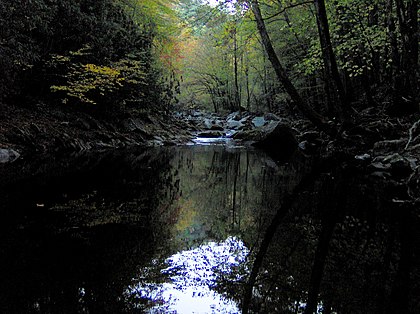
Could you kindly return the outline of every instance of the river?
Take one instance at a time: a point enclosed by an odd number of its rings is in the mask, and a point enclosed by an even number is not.
[[[387,203],[376,183],[360,185],[360,175],[351,171],[333,170],[313,175],[311,169],[312,161],[296,153],[288,162],[275,162],[263,152],[229,143],[200,140],[197,145],[124,150],[99,154],[83,154],[59,158],[45,157],[34,163],[15,162],[1,188],[2,215],[0,239],[1,266],[0,273],[0,311],[6,313],[240,313],[246,284],[258,252],[262,257],[249,302],[251,311],[258,313],[303,313],[309,295],[318,288],[316,308],[325,313],[385,313],[387,308],[415,308],[417,286],[408,286],[411,281],[401,266],[409,254],[408,274],[418,276],[417,251],[413,242],[406,239],[419,221],[408,221],[406,216],[389,214],[393,207]],[[312,180],[302,188],[299,184],[309,173]],[[263,253],[260,246],[265,240],[270,247]],[[318,272],[322,279],[316,280]]]

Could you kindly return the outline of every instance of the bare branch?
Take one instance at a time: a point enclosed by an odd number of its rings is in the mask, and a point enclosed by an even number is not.
[[[311,4],[314,2],[312,1],[305,1],[300,3],[290,4],[289,6],[285,7],[279,11],[272,15],[265,18],[263,19],[267,21],[280,15],[286,11],[292,8],[305,5]]]

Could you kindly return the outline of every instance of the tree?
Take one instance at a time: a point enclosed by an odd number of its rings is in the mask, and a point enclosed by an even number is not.
[[[343,123],[347,122],[349,118],[348,107],[348,102],[338,69],[335,55],[332,46],[330,35],[329,25],[324,0],[314,0],[314,3],[316,11],[317,23],[324,64],[326,71],[326,78],[328,86],[331,86],[335,94],[337,94],[339,102],[338,108],[336,108]]]
[[[406,2],[402,0],[395,0],[398,20],[400,29],[402,44],[401,71],[397,79],[401,81],[402,92],[400,96],[413,107],[413,104],[417,106],[416,110],[420,110],[418,102],[418,89],[419,75],[418,70],[419,48],[418,25],[418,0],[409,0]]]
[[[265,50],[279,80],[295,104],[309,120],[322,130],[330,132],[331,130],[324,118],[313,110],[301,97],[287,75],[274,49],[263,19],[259,5],[258,0],[249,0],[250,6],[256,20],[257,25]]]
[[[168,103],[162,100],[169,94],[170,84],[166,85],[162,77],[173,70],[163,71],[167,67],[161,61],[166,52],[170,50],[173,56],[170,33],[176,29],[175,21],[170,19],[172,6],[166,1],[105,0],[101,1],[83,0],[75,2],[67,0],[57,1],[38,0],[18,2],[6,0],[0,3],[0,27],[1,31],[0,52],[0,65],[3,74],[0,81],[0,101],[30,104],[37,99],[46,102],[57,103],[57,98],[68,105],[75,103],[96,103],[104,105],[97,108],[105,108],[107,104],[117,108],[125,106],[152,107],[162,107]],[[17,101],[16,97],[24,97],[26,101]],[[167,39],[163,40],[163,34],[167,35]],[[50,90],[57,92],[51,95]],[[156,43],[166,43],[160,46]]]

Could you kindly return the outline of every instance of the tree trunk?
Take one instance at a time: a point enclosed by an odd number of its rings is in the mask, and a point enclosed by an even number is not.
[[[324,0],[314,0],[314,3],[316,11],[316,17],[322,53],[324,63],[327,74],[326,75],[326,79],[330,84],[339,101],[339,107],[335,108],[338,113],[342,123],[349,123],[349,113],[348,102],[345,93],[344,87],[339,73],[335,55],[332,48],[329,26]]]
[[[246,59],[245,74],[246,93],[246,98],[247,110],[249,111],[251,110],[250,106],[251,102],[250,88],[249,81],[249,74],[248,59]]]
[[[409,101],[415,104],[418,102],[418,59],[419,55],[418,30],[418,0],[408,0],[406,5],[402,0],[396,0],[397,15],[400,26],[403,47],[401,64],[403,72],[401,78],[403,81],[403,90],[405,95],[401,95],[409,98]]]
[[[399,89],[399,81],[397,78],[400,67],[400,57],[398,48],[398,44],[396,34],[396,27],[393,12],[393,0],[387,0],[387,19],[386,23],[387,23],[388,38],[390,45],[390,55],[392,60],[390,69],[388,75],[388,82],[390,83],[393,102],[396,102],[397,96],[397,92]]]
[[[241,105],[239,89],[238,76],[238,49],[237,36],[237,32],[236,23],[233,30],[234,50],[234,97],[235,105],[240,112],[241,112]]]
[[[259,5],[258,0],[249,0],[250,5],[256,21],[258,30],[260,34],[264,47],[278,79],[294,103],[304,115],[307,118],[316,126],[320,129],[330,133],[333,131],[325,120],[325,118],[313,110],[301,97],[287,75],[274,49],[263,19]]]
[[[320,290],[321,282],[323,277],[325,265],[329,249],[329,245],[332,237],[335,225],[335,222],[328,221],[322,226],[321,234],[319,238],[317,247],[313,266],[310,281],[310,286],[308,292],[308,297],[307,304],[305,309],[304,314],[310,314],[317,313],[318,295]]]

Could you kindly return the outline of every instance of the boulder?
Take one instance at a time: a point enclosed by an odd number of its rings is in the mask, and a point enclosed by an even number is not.
[[[241,118],[241,113],[238,111],[230,113],[226,118],[226,121],[229,121],[234,120],[239,121]]]
[[[398,139],[394,140],[388,140],[380,141],[375,143],[373,148],[373,152],[375,156],[384,155],[390,152],[395,151],[399,151],[403,150],[407,142],[406,139]]]
[[[371,159],[371,155],[370,155],[366,153],[365,154],[357,155],[354,157],[356,160],[364,161],[367,161]]]
[[[282,119],[276,115],[272,113],[267,113],[265,114],[264,115],[264,119],[267,121],[279,121]]]
[[[418,200],[420,199],[420,166],[413,171],[407,182],[408,189],[408,193],[410,196],[411,197]]]
[[[316,131],[306,131],[308,132],[304,132],[301,136],[300,134],[300,138],[303,142],[304,141],[314,142],[320,140],[320,133]]]
[[[205,118],[203,121],[203,125],[204,129],[213,130],[224,130],[223,124],[222,121],[214,119],[209,118]]]
[[[370,165],[371,169],[376,170],[386,170],[391,172],[395,176],[401,178],[406,177],[412,173],[416,166],[416,159],[412,158],[404,157],[397,153],[389,155],[376,157]]]
[[[264,150],[276,160],[283,160],[288,158],[296,151],[298,147],[298,143],[294,134],[291,128],[287,125],[283,123],[276,121],[272,121],[260,129],[260,133],[259,137],[253,145],[260,148]]]
[[[240,121],[232,120],[228,120],[227,123],[227,128],[233,130],[238,130],[244,127],[244,124]]]
[[[10,149],[0,148],[0,163],[3,163],[12,162],[19,158],[20,156],[20,154],[14,150],[12,149]]]
[[[229,129],[233,129],[237,130],[245,128],[248,123],[248,121],[250,117],[249,113],[246,113],[234,112],[230,114],[229,114],[226,119],[226,127]]]
[[[260,117],[254,117],[252,120],[252,124],[256,127],[258,127],[256,128],[262,127],[266,124],[267,120],[262,116],[258,116]]]

